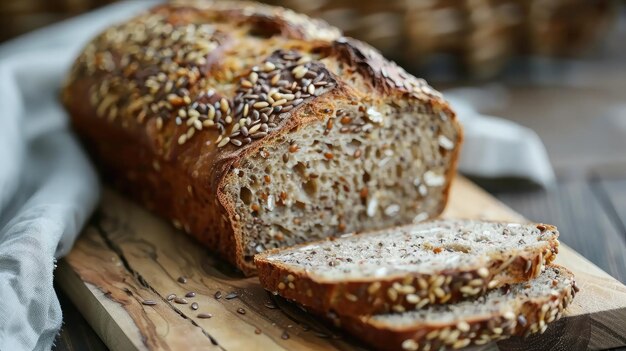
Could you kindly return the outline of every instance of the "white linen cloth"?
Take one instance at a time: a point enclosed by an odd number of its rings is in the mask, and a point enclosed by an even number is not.
[[[459,88],[442,92],[444,96],[451,104],[464,128],[465,138],[462,148],[459,165],[459,169],[463,174],[485,178],[513,177],[529,180],[545,188],[551,187],[555,182],[555,175],[546,150],[539,136],[531,129],[505,119],[481,114],[480,110],[488,110],[496,106],[505,105],[507,100],[506,91],[500,89],[480,88]]]
[[[0,46],[0,350],[49,350],[61,326],[62,314],[53,286],[54,261],[68,252],[81,228],[97,203],[99,188],[96,174],[69,130],[66,116],[58,98],[62,80],[74,58],[89,39],[108,25],[128,17],[153,4],[150,0],[120,3],[29,34]],[[466,131],[466,146],[461,163],[461,169],[485,175],[499,175],[505,169],[544,181],[550,177],[545,174],[523,174],[524,168],[537,169],[537,162],[547,163],[547,158],[541,155],[541,142],[531,132],[514,125],[493,119],[489,122],[474,122],[481,118],[463,99],[454,99],[453,103],[460,112]],[[473,123],[489,123],[500,126],[497,133],[482,134]],[[522,167],[526,162],[532,162],[532,167]],[[512,157],[516,162],[502,162]]]

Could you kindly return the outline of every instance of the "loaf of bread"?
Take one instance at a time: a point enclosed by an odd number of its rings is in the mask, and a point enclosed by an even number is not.
[[[86,45],[72,68],[62,96],[74,126],[104,176],[120,189],[213,249],[248,274],[254,273],[253,256],[267,249],[288,246],[343,233],[388,227],[434,217],[444,209],[463,134],[452,110],[439,93],[386,59],[366,44],[342,36],[336,28],[285,9],[245,2],[187,1],[161,5],[126,22],[109,28]]]
[[[354,317],[331,317],[337,323],[360,339],[380,350],[425,351],[458,349],[471,345],[480,345],[514,336],[526,336],[532,333],[543,332],[548,328],[548,324],[560,318],[564,310],[572,301],[578,289],[573,274],[562,266],[550,266],[538,277],[528,282],[521,283],[494,290],[475,300],[459,302],[455,304],[435,305],[422,310],[400,313]]]
[[[267,290],[299,303],[306,308],[319,314],[335,313],[339,315],[364,315],[420,309],[435,304],[450,303],[482,295],[488,290],[508,284],[523,282],[537,277],[556,256],[558,249],[558,232],[554,226],[539,224],[524,224],[489,222],[469,220],[439,220],[430,222],[316,242],[291,248],[270,250],[256,256],[255,261],[262,286]]]

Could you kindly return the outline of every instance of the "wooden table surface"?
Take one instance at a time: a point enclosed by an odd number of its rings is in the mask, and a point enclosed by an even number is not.
[[[500,84],[508,92],[507,102],[487,113],[508,118],[536,130],[544,142],[558,177],[555,187],[545,190],[531,189],[515,180],[493,181],[478,180],[499,199],[529,219],[557,224],[562,234],[561,240],[620,281],[626,283],[626,45],[626,16],[621,16],[618,29],[604,46],[590,57],[576,61],[561,62],[558,66],[542,62],[526,63]],[[64,324],[54,350],[107,350],[105,346],[68,299],[57,289],[64,314]]]

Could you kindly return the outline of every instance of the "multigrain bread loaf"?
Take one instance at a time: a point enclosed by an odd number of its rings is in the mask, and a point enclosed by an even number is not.
[[[525,224],[486,222],[470,220],[438,220],[424,223],[357,235],[347,235],[340,238],[312,243],[291,248],[270,250],[256,256],[255,261],[261,283],[265,289],[294,301],[317,313],[336,313],[340,315],[364,315],[386,312],[400,312],[423,308],[432,304],[449,303],[482,295],[489,289],[536,278],[556,256],[558,249],[558,232],[555,226],[540,224]]]
[[[572,273],[562,267],[554,265],[548,267],[540,276],[530,281],[516,284],[493,290],[475,300],[443,305],[436,305],[420,310],[402,313],[355,317],[333,316],[335,323],[340,325],[358,338],[380,350],[429,351],[447,349],[458,349],[472,344],[483,345],[489,342],[504,339],[510,336],[526,336],[532,333],[544,332],[550,323],[560,318],[564,309],[571,303],[578,289]]]
[[[249,274],[254,272],[253,256],[266,249],[287,246],[348,232],[383,228],[436,216],[444,209],[461,142],[461,129],[446,101],[422,80],[413,77],[362,42],[343,37],[335,27],[283,9],[251,3],[199,1],[165,4],[105,31],[89,43],[77,59],[68,78],[63,97],[74,127],[106,178],[147,207],[165,217]]]

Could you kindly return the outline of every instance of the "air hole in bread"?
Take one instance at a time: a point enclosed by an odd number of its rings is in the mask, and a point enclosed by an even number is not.
[[[317,192],[318,184],[316,179],[311,179],[304,183],[303,184],[303,188],[305,192],[308,196],[313,198],[316,196]]]
[[[360,148],[362,144],[363,143],[356,139],[352,139],[349,144],[346,145],[346,149],[353,152]]]
[[[249,188],[245,187],[242,187],[240,191],[240,198],[243,202],[246,205],[250,205],[252,201],[253,196],[252,192]]]
[[[401,178],[403,175],[403,169],[400,165],[396,165],[396,174],[398,178]]]
[[[300,162],[298,162],[293,168],[294,171],[302,178],[306,178],[306,167],[304,163]]]

